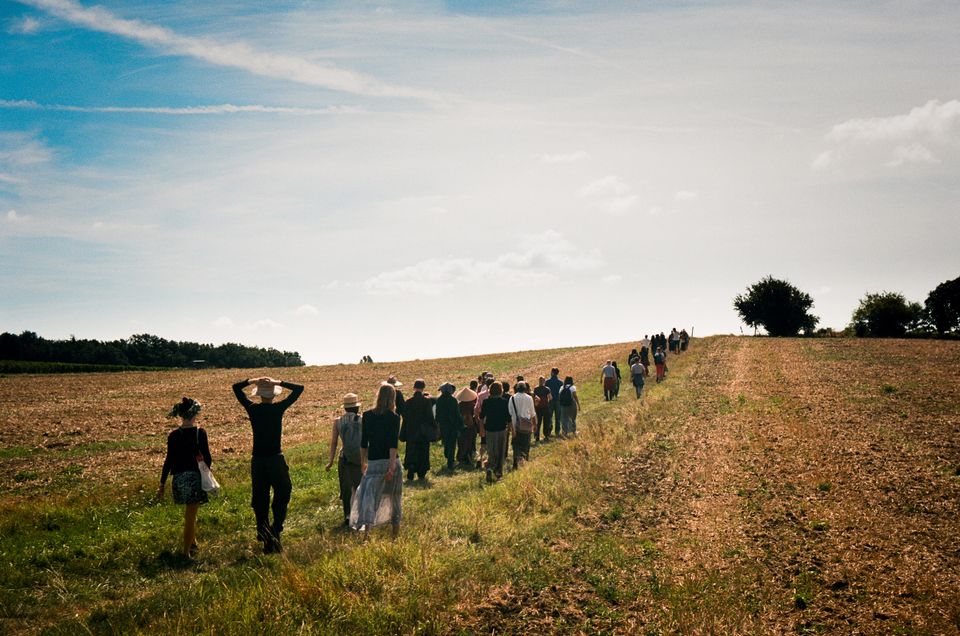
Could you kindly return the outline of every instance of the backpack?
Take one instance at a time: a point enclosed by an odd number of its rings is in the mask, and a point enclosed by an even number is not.
[[[573,399],[573,395],[570,389],[570,385],[565,385],[561,390],[558,397],[558,403],[562,406],[570,406],[574,403]]]
[[[361,440],[362,434],[361,417],[357,414],[349,413],[341,418],[338,424],[338,431],[342,440],[343,444],[342,454],[346,460],[352,464],[361,465]],[[348,418],[352,415],[352,421]]]

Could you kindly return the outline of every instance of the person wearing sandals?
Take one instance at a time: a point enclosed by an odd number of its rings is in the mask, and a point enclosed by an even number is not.
[[[280,537],[283,528],[292,491],[289,469],[281,449],[282,431],[282,419],[285,412],[300,396],[305,388],[301,385],[278,381],[268,377],[261,377],[240,381],[232,386],[235,396],[247,413],[251,423],[253,442],[251,465],[251,503],[256,519],[258,541],[262,541],[264,554],[282,552]],[[250,384],[256,385],[250,396],[260,398],[260,403],[254,403],[242,390]],[[274,401],[284,388],[290,390],[289,398],[279,402]],[[272,509],[273,523],[268,520]],[[271,503],[271,488],[273,492],[273,500]]]
[[[395,411],[396,405],[396,391],[392,385],[385,383],[379,388],[375,408],[364,412],[362,418],[361,455],[362,477],[351,507],[350,528],[368,533],[371,528],[388,523],[392,525],[392,535],[395,539],[399,533],[402,514],[402,477],[403,467],[398,458],[398,441],[400,418]]]
[[[157,498],[162,500],[168,475],[173,474],[172,493],[174,502],[185,506],[185,513],[183,537],[183,552],[189,558],[195,558],[198,548],[196,540],[196,523],[199,506],[208,501],[208,495],[202,488],[198,461],[204,461],[209,467],[212,463],[206,431],[196,425],[196,419],[201,409],[201,405],[198,401],[185,397],[168,412],[168,417],[180,417],[181,425],[168,435],[166,456],[164,461]]]
[[[344,520],[343,525],[348,526],[353,498],[362,478],[361,443],[361,417],[359,413],[361,402],[356,394],[348,393],[343,398],[344,415],[334,421],[331,436],[329,458],[326,470],[331,471],[339,442],[343,442],[337,466],[340,498],[343,505]]]

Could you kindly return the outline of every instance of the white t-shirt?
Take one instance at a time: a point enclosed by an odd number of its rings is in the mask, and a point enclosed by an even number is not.
[[[611,365],[607,365],[602,368],[602,372],[605,377],[612,378],[616,378],[616,368]]]
[[[514,426],[518,425],[520,418],[525,418],[536,421],[536,414],[533,397],[526,393],[517,393],[510,397],[508,405],[508,410],[511,416]]]

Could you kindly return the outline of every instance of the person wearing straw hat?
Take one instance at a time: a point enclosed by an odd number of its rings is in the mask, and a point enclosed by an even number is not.
[[[463,466],[470,466],[475,459],[476,449],[477,426],[474,412],[478,397],[477,389],[478,381],[472,380],[469,387],[465,387],[455,394],[463,423],[463,428],[458,440],[457,461]]]
[[[331,470],[339,442],[342,440],[342,445],[337,466],[340,498],[343,504],[344,520],[343,525],[348,527],[352,501],[362,477],[362,468],[361,445],[362,433],[361,418],[359,414],[361,403],[358,396],[352,392],[343,396],[343,408],[346,413],[334,421],[332,429],[328,464],[326,466],[327,471]]]
[[[456,388],[452,383],[446,382],[439,387],[439,396],[436,401],[436,422],[439,427],[445,455],[447,462],[446,468],[448,472],[453,472],[459,437],[464,428],[463,420],[461,416],[459,404],[453,394]]]
[[[251,503],[256,519],[258,540],[264,543],[264,553],[282,552],[280,537],[283,528],[292,491],[289,469],[281,450],[282,419],[286,410],[298,400],[304,389],[302,385],[275,380],[268,376],[243,380],[232,386],[236,398],[245,409],[250,420],[253,434],[253,444],[251,464]],[[253,402],[244,392],[244,388],[252,384],[254,388],[250,396],[259,398],[259,403]],[[281,394],[283,389],[289,389],[290,395],[284,400],[276,403],[275,398]],[[272,525],[269,519],[271,508],[273,515]],[[271,503],[271,488],[273,492],[273,500]]]

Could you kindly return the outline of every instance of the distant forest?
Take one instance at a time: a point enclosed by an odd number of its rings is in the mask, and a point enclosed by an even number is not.
[[[150,367],[183,368],[198,366],[228,368],[289,367],[304,365],[299,353],[245,346],[233,343],[218,345],[174,341],[147,334],[134,335],[126,339],[102,341],[88,339],[48,340],[28,330],[20,334],[0,333],[0,360]]]

